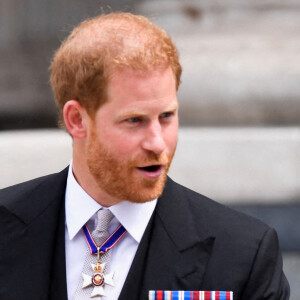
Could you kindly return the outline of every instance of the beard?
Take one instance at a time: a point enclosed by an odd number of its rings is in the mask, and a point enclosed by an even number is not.
[[[101,142],[97,136],[94,129],[92,129],[89,140],[87,144],[87,164],[90,172],[100,188],[110,195],[120,200],[120,201],[125,200],[136,203],[143,203],[158,198],[162,193],[166,180],[168,171],[174,155],[175,149],[172,153],[166,152],[159,155],[149,151],[144,153],[143,155],[136,155],[124,161],[118,157],[118,154],[113,153],[106,148],[105,143]],[[137,166],[148,166],[151,165],[161,165],[162,167],[160,176],[153,178],[147,178],[138,170]]]

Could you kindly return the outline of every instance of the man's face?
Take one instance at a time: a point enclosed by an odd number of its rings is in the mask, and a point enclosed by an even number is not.
[[[135,202],[145,202],[156,198],[161,195],[168,170],[176,148],[178,127],[178,117],[177,112],[178,106],[176,94],[175,79],[171,68],[148,71],[143,73],[127,69],[115,73],[108,84],[108,102],[99,108],[88,130],[86,156],[89,169],[99,187],[112,196],[116,198],[117,202],[124,200]]]

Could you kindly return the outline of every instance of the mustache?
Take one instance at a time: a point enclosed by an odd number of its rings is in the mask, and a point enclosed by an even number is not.
[[[151,152],[148,153],[143,155],[140,155],[135,157],[131,160],[131,164],[136,165],[142,166],[157,165],[165,165],[169,163],[173,156],[172,154],[168,152],[163,152],[165,153],[158,154]]]

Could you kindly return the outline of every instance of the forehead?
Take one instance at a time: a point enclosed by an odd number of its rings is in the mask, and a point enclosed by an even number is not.
[[[108,100],[109,100],[110,96],[113,96],[117,93],[123,94],[125,97],[125,91],[134,94],[145,93],[143,92],[160,94],[174,92],[176,93],[175,76],[171,68],[169,67],[162,67],[154,69],[146,70],[135,70],[127,68],[123,68],[119,70],[114,71],[111,75],[108,82],[107,88]]]
[[[146,71],[138,71],[127,69],[115,72],[111,77],[107,87],[107,101],[99,110],[101,114],[120,114],[127,113],[128,111],[147,114],[150,113],[160,113],[166,109],[177,109],[177,102],[175,78],[171,68],[165,68]]]

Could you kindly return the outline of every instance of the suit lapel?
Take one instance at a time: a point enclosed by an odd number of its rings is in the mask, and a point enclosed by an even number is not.
[[[64,220],[62,223],[62,214],[64,218],[64,198],[67,170],[55,175],[51,175],[45,181],[43,178],[17,186],[2,191],[3,199],[7,198],[6,193],[11,198],[1,207],[0,214],[0,234],[5,242],[0,247],[0,258],[1,274],[6,272],[5,284],[0,283],[0,298],[25,299],[23,295],[30,295],[31,299],[49,299],[49,290],[58,286],[56,278],[60,278],[61,282],[59,286],[60,292],[60,296],[52,299],[66,299],[65,258],[64,253]],[[56,252],[57,248],[61,250]]]
[[[58,219],[58,225],[56,233],[56,243],[54,247],[53,259],[51,276],[50,283],[51,281],[50,290],[50,295],[49,299],[58,300],[63,300],[67,299],[67,293],[66,272],[65,249],[65,201],[62,201],[62,203]]]
[[[119,299],[122,300],[129,299],[148,299],[148,290],[199,290],[210,254],[214,243],[214,237],[198,229],[198,225],[196,226],[195,217],[189,203],[188,194],[184,194],[185,190],[180,187],[168,178],[163,194],[159,199],[154,213],[141,242]],[[197,224],[202,223],[197,220]]]

